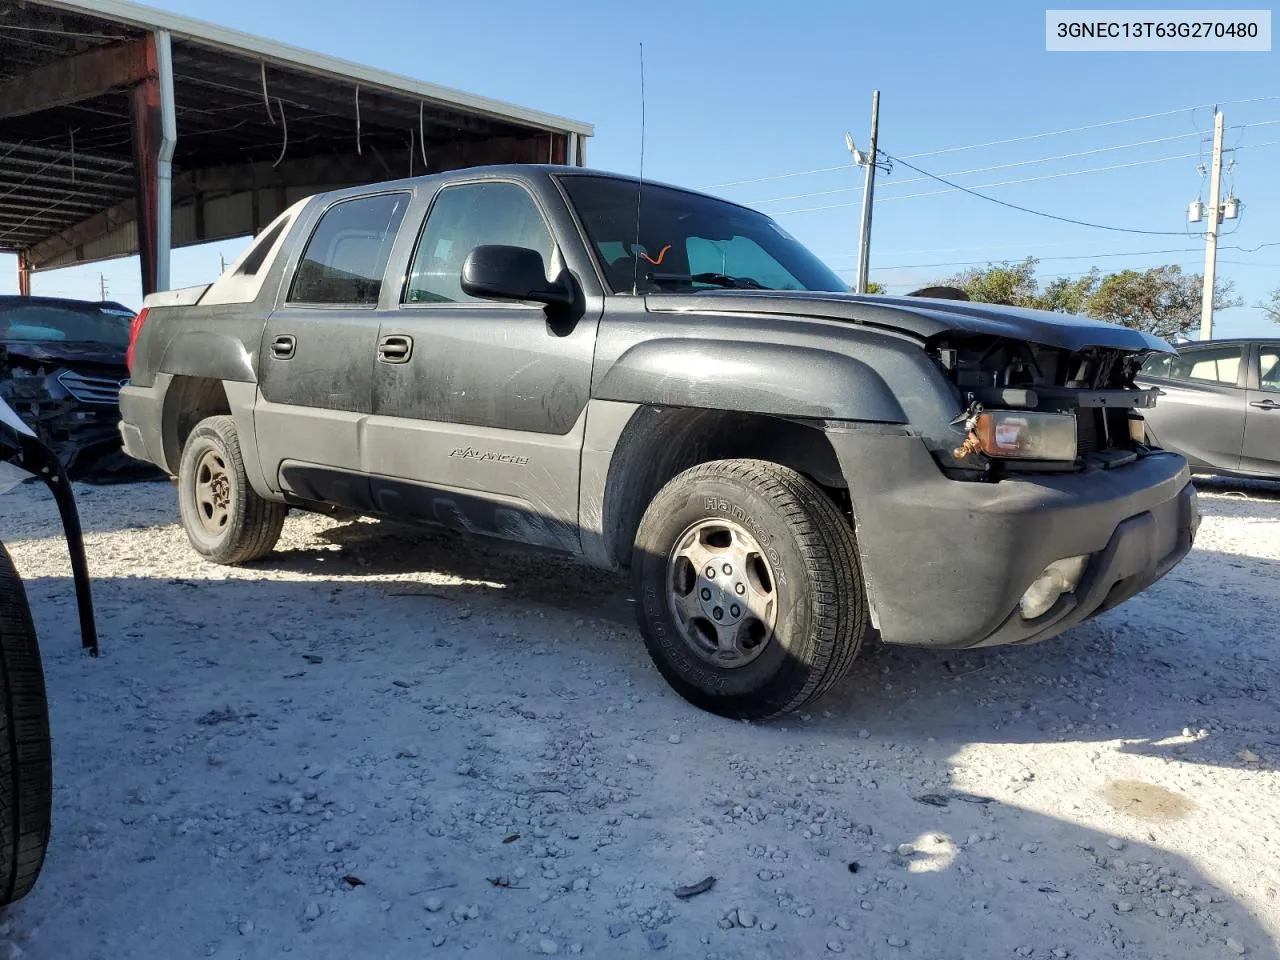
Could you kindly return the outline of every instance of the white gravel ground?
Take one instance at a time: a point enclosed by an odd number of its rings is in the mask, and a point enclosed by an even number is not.
[[[694,710],[669,690],[645,657],[623,579],[489,541],[294,515],[276,555],[252,569],[230,570],[199,562],[176,523],[174,492],[165,484],[79,488],[105,653],[98,661],[79,654],[72,583],[55,510],[40,488],[28,485],[0,499],[0,531],[28,582],[44,648],[55,741],[56,821],[45,869],[33,894],[0,916],[0,958],[387,958],[532,956],[728,958],[1154,958],[1280,957],[1280,493],[1212,487],[1203,493],[1206,517],[1195,553],[1154,589],[1091,624],[1043,645],[964,654],[876,648],[851,678],[811,714],[773,725],[736,724]],[[711,876],[713,889],[684,901],[673,890]]]

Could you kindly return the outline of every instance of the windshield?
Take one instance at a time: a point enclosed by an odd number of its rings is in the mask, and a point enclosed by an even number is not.
[[[637,181],[587,175],[570,175],[559,178],[583,222],[587,236],[613,293],[631,293],[636,273],[640,292],[692,292],[705,289],[742,288],[846,292],[850,288],[817,257],[764,214],[709,197],[646,183],[642,189],[638,245],[636,223]]]
[[[53,341],[99,344],[110,347],[127,348],[132,312],[120,307],[89,304],[28,302],[19,304],[11,300],[0,304],[0,341],[16,342]]]

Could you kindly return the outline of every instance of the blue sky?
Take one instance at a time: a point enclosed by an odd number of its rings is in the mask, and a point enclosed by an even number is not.
[[[565,0],[551,7],[508,0],[421,5],[405,0],[363,0],[353,21],[350,4],[331,0],[222,0],[216,7],[190,0],[164,0],[164,8],[405,74],[592,122],[588,165],[636,173],[639,163],[638,41],[645,44],[647,105],[646,176],[695,187],[717,186],[712,192],[758,206],[852,279],[862,176],[851,169],[842,136],[847,129],[865,144],[872,89],[881,89],[881,149],[1004,200],[1062,216],[1175,235],[1146,235],[1101,231],[1030,216],[922,181],[901,165],[879,180],[872,248],[872,277],[899,293],[965,268],[963,262],[1041,257],[1040,275],[1079,274],[1095,262],[1109,269],[1179,262],[1189,273],[1203,269],[1203,238],[1186,220],[1186,206],[1208,183],[1197,170],[1212,124],[1212,103],[1222,103],[1235,165],[1225,181],[1245,203],[1241,220],[1226,223],[1218,270],[1251,305],[1280,283],[1280,53],[1049,53],[1044,50],[1044,6],[1017,2],[975,4],[822,0],[602,4]],[[100,271],[112,296],[136,307],[140,299],[134,260],[38,274],[34,292],[96,297]],[[231,260],[245,240],[175,252],[173,282],[194,284],[216,276],[220,251]],[[1248,305],[1218,314],[1217,337],[1277,330]],[[0,292],[15,287],[14,259],[0,256]],[[964,150],[950,149],[1080,127],[1093,128]],[[741,183],[816,169],[824,172]],[[1154,113],[1149,119],[1092,126]]]

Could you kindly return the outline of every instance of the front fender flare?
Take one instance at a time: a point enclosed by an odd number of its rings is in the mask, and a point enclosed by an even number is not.
[[[667,338],[645,341],[629,348],[604,373],[592,394],[599,399],[651,405],[692,407],[819,419],[907,423],[907,415],[888,384],[870,365],[847,355],[808,346],[685,338]]]

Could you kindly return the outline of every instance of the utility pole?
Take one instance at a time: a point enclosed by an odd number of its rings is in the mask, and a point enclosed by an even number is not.
[[[108,289],[104,274],[100,272],[99,274],[100,296],[100,301],[105,301],[107,298]]]
[[[225,272],[226,268],[225,257],[222,253],[219,254],[220,262],[220,275]]]
[[[866,293],[867,289],[875,175],[877,165],[878,117],[880,91],[874,90],[873,94],[869,149],[865,156],[857,151],[851,136],[847,136],[847,144],[853,156],[855,164],[865,166],[865,174],[860,229],[857,275],[855,289],[858,294]]]
[[[1220,193],[1224,127],[1224,118],[1222,112],[1215,108],[1214,139],[1207,214],[1205,263],[1202,300],[1200,340],[1205,341],[1212,338],[1213,309],[1218,232],[1223,216]]]

